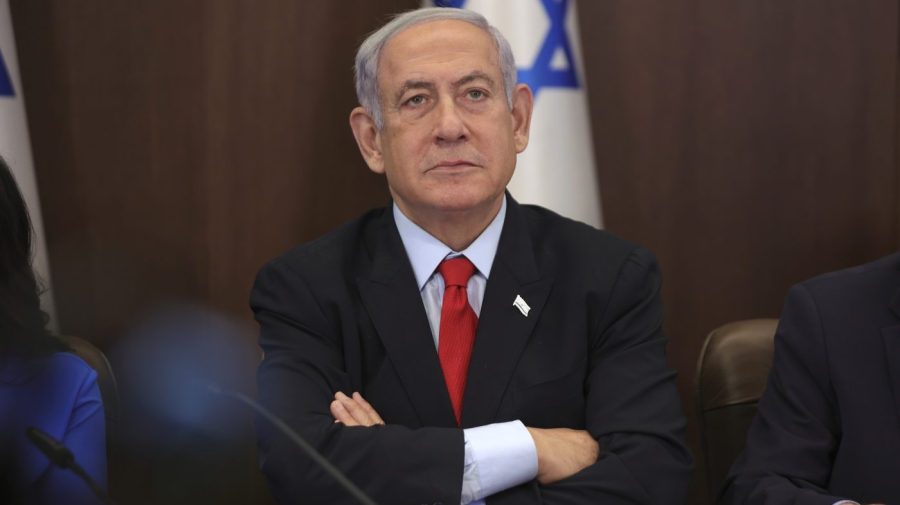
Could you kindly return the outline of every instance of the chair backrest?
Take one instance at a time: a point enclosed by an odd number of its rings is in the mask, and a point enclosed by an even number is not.
[[[99,387],[104,404],[104,410],[106,422],[107,441],[109,441],[118,424],[119,413],[118,408],[119,402],[117,382],[111,366],[103,352],[88,341],[78,337],[70,336],[59,337],[72,349],[74,353],[94,369],[97,374]]]
[[[700,423],[703,458],[705,465],[710,503],[714,502],[717,495],[724,483],[730,468],[743,449],[750,424],[756,413],[758,401],[765,390],[774,352],[774,337],[778,319],[753,319],[726,324],[712,331],[707,337],[700,354],[695,379],[697,408]]]

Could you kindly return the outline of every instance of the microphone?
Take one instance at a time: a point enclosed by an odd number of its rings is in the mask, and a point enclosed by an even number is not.
[[[338,469],[297,433],[282,420],[254,400],[243,394],[236,392],[221,390],[216,384],[210,384],[208,388],[210,392],[218,396],[227,397],[240,402],[247,406],[272,425],[296,445],[320,467],[336,480],[345,491],[356,498],[362,505],[378,505]]]
[[[106,493],[93,479],[77,462],[72,452],[63,444],[45,432],[35,427],[30,427],[26,429],[26,435],[30,442],[47,457],[50,462],[60,468],[70,470],[89,486],[92,491],[103,503],[108,504],[112,503]]]

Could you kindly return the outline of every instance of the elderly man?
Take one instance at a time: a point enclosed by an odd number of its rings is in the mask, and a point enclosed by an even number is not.
[[[261,269],[250,299],[260,326],[265,358],[258,371],[261,401],[305,437],[367,493],[381,504],[532,503],[681,504],[692,460],[683,443],[684,422],[671,371],[666,365],[658,267],[648,251],[539,207],[519,205],[504,191],[528,139],[533,96],[527,86],[516,84],[515,65],[507,41],[477,13],[453,9],[423,9],[401,15],[370,36],[359,49],[355,66],[360,105],[350,113],[350,125],[369,169],[385,176],[394,202],[391,208],[374,210],[318,240],[285,253]],[[351,498],[277,432],[261,425],[259,439],[262,469],[280,503],[353,503]]]

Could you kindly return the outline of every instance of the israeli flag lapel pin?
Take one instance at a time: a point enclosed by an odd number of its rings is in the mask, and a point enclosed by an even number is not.
[[[527,317],[530,311],[530,307],[523,298],[519,295],[517,295],[515,300],[512,305],[517,308],[523,315],[523,316]]]

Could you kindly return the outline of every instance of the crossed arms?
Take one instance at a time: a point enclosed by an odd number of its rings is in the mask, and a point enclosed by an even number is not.
[[[307,439],[374,499],[382,504],[459,503],[464,463],[463,430],[453,427],[423,426],[390,370],[390,358],[378,354],[378,338],[360,314],[359,303],[341,282],[319,277],[316,269],[302,270],[278,260],[261,270],[250,301],[262,328],[260,342],[266,354],[259,373],[260,400]],[[492,503],[539,503],[682,504],[691,461],[682,441],[684,422],[670,369],[665,365],[665,339],[661,333],[661,308],[658,295],[659,281],[653,257],[639,248],[622,264],[614,290],[596,324],[597,331],[584,358],[587,375],[577,382],[585,395],[577,398],[579,420],[547,425],[560,415],[556,406],[532,405],[521,413],[538,453],[538,479],[490,497]],[[259,425],[261,467],[278,502],[343,503],[347,496],[277,433]],[[550,384],[522,392],[522,397],[545,398],[556,395]],[[350,398],[335,393],[357,391],[366,386],[366,399],[379,408],[368,410],[362,397]]]

